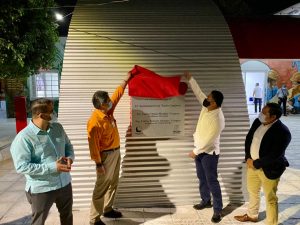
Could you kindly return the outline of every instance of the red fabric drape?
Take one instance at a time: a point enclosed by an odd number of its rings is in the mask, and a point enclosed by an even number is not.
[[[185,82],[180,82],[181,77],[180,75],[176,76],[169,77],[165,77],[157,74],[152,71],[137,65],[135,65],[133,69],[130,71],[133,77],[129,82],[129,95],[135,97],[145,97],[162,99],[170,97],[173,97],[185,94],[187,90],[188,86]]]

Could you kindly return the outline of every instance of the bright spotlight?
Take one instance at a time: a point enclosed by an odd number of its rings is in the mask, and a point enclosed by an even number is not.
[[[62,19],[64,18],[62,14],[58,13],[55,13],[55,16],[57,20],[58,21],[64,20]]]

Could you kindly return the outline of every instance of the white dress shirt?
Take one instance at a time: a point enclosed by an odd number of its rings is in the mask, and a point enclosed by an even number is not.
[[[277,120],[272,123],[267,125],[265,125],[261,124],[256,130],[254,133],[252,141],[250,148],[250,154],[252,159],[254,160],[259,159],[259,151],[262,139],[267,131]]]
[[[225,121],[223,113],[221,107],[214,110],[208,111],[207,107],[202,107],[195,132],[193,136],[194,138],[194,145],[195,147],[193,151],[196,155],[203,153],[213,154],[214,152],[217,156],[220,152],[220,146],[219,148],[220,140],[220,135],[225,126]],[[192,77],[189,82],[194,93],[196,97],[202,106],[203,100],[207,98],[200,88],[195,79]]]

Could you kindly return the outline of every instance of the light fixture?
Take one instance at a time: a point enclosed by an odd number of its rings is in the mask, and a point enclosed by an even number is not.
[[[56,20],[59,21],[63,20],[63,18],[64,18],[62,14],[58,13],[55,13]]]

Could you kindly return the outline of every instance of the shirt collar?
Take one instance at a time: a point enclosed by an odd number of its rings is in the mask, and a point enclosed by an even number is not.
[[[277,119],[271,123],[266,125],[262,124],[260,125],[263,125],[265,127],[270,127],[279,120]]]
[[[95,109],[96,114],[102,119],[108,116],[105,114],[100,110],[98,109]]]
[[[211,113],[219,113],[217,112],[221,111],[221,107],[219,107],[215,109],[210,111],[205,107],[204,107],[206,111],[206,112]]]
[[[31,119],[29,125],[29,126],[31,129],[36,135],[40,133],[41,132],[45,132],[45,131],[36,126],[32,121]],[[53,126],[52,123],[49,123],[49,127],[47,131],[48,133]]]

